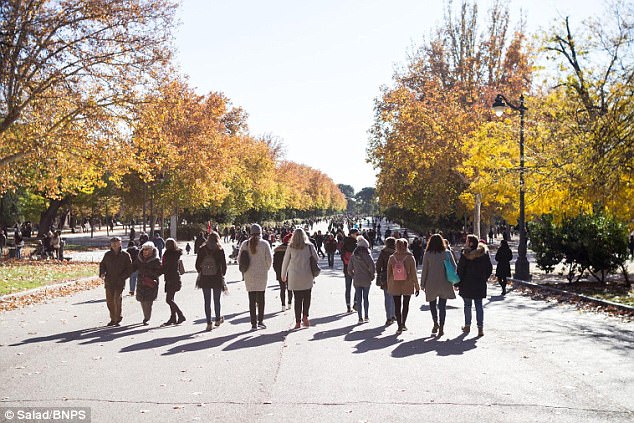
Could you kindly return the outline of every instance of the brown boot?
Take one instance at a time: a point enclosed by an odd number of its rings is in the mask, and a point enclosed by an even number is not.
[[[444,335],[444,325],[441,325],[439,326],[438,335],[436,336],[440,337]]]
[[[481,327],[478,327],[478,337],[480,337],[484,336],[483,327],[479,326]]]
[[[432,334],[436,334],[438,331],[439,330],[439,326],[437,322],[434,322],[434,325],[432,329]]]
[[[468,325],[466,325],[461,328],[463,333],[468,334],[470,331],[470,326]]]

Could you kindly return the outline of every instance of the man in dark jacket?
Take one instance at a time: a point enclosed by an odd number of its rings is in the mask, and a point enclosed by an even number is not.
[[[356,312],[356,302],[351,308],[351,299],[352,277],[348,273],[348,267],[352,254],[357,247],[357,243],[356,239],[359,233],[358,229],[352,228],[349,233],[349,236],[344,238],[341,256],[343,263],[343,269],[345,281],[345,298],[347,306],[347,312],[351,313],[353,308]]]
[[[287,288],[287,282],[284,282],[282,276],[282,265],[285,253],[288,247],[288,244],[293,234],[289,233],[284,236],[281,246],[280,245],[274,249],[273,258],[273,268],[276,273],[276,279],[278,280],[280,287],[280,295],[282,306],[282,310],[289,309],[290,309],[293,296],[293,291]],[[285,298],[286,296],[286,292],[288,292],[288,307],[286,304]]]
[[[121,238],[115,237],[110,240],[110,250],[104,256],[100,264],[99,276],[105,281],[106,299],[107,304],[110,314],[110,321],[107,326],[119,326],[122,319],[121,310],[122,312],[122,294],[125,284],[125,280],[129,277],[132,272],[132,262],[129,254],[121,249]]]
[[[459,289],[459,295],[463,297],[464,305],[465,325],[462,329],[464,333],[469,333],[472,317],[472,303],[475,303],[476,313],[476,318],[478,329],[478,336],[483,336],[483,310],[482,299],[486,297],[487,293],[487,281],[491,274],[493,269],[487,245],[479,241],[475,235],[467,235],[466,245],[458,262],[457,271],[460,278],[460,283],[456,285]]]

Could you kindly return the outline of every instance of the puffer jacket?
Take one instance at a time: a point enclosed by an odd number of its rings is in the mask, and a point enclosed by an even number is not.
[[[374,279],[376,269],[375,264],[367,248],[363,247],[357,247],[354,251],[350,259],[347,270],[349,275],[353,277],[353,284],[355,288],[360,287],[369,287]]]
[[[155,301],[158,295],[159,276],[164,272],[158,254],[158,249],[154,247],[151,256],[146,259],[141,251],[137,259],[133,265],[133,270],[138,272],[138,279],[136,291],[136,299],[139,301]],[[143,282],[144,278],[148,278],[156,282],[154,287],[146,286]]]
[[[105,287],[111,289],[123,289],[125,285],[125,282],[132,272],[132,262],[129,254],[125,251],[116,252],[111,249],[110,251],[106,252],[99,266],[99,272],[100,276],[105,278]]]
[[[493,269],[487,246],[483,243],[479,243],[476,249],[465,248],[462,252],[458,265],[457,271],[460,278],[460,283],[455,286],[459,286],[459,295],[464,298],[475,299],[481,299],[487,297],[487,281],[492,273]]]
[[[178,291],[181,289],[181,276],[178,271],[178,263],[182,255],[182,250],[179,249],[175,250],[166,250],[162,258],[162,262],[165,284],[165,293],[169,290]]]

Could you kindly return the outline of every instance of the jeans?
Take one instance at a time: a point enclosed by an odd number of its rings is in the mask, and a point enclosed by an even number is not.
[[[386,315],[386,320],[394,319],[395,317],[395,306],[394,297],[390,294],[389,293],[387,289],[383,289],[384,294],[384,298]]]
[[[472,302],[475,303],[476,315],[476,321],[478,327],[483,327],[483,310],[482,299],[475,299],[463,298],[464,304],[465,325],[470,327],[472,320]]]
[[[362,309],[364,309],[365,313],[364,315],[366,319],[370,316],[368,314],[369,300],[369,294],[370,286],[366,287],[359,287],[355,288],[355,302],[357,306],[357,312],[360,319],[362,318]],[[362,299],[363,301],[363,308],[362,305]]]
[[[300,322],[302,316],[308,317],[311,301],[311,289],[306,290],[298,290],[294,291],[295,297],[295,305],[294,307],[296,322]]]
[[[135,292],[138,276],[138,271],[135,271],[130,275],[129,282],[130,287],[129,292]]]
[[[398,296],[393,296],[395,305],[395,312],[397,321],[399,328],[405,326],[408,314],[409,308],[409,303],[412,295],[396,295]],[[400,307],[402,303],[402,308]]]
[[[211,298],[212,288],[202,288],[204,299],[205,316],[208,324],[212,322],[211,315]],[[216,321],[220,320],[221,307],[220,300],[221,295],[223,290],[220,288],[213,288],[213,298],[215,315]]]
[[[17,259],[21,259],[21,251],[22,247],[16,247],[15,254],[15,258]]]
[[[249,300],[249,308],[251,321],[251,325],[254,326],[259,323],[263,323],[264,314],[265,298],[265,291],[252,291],[248,292]],[[257,307],[257,321],[256,318],[256,305]]]
[[[334,260],[335,252],[329,252],[327,253],[328,261],[328,265],[330,268],[334,267]]]
[[[434,300],[429,303],[430,309],[434,323],[438,322],[440,326],[444,326],[446,314],[446,309],[447,299],[439,298],[438,297],[438,301]]]
[[[288,293],[288,304],[290,305],[292,301],[293,297],[293,291],[289,289],[288,288],[288,282],[285,282],[279,281],[280,291],[280,295],[281,303],[283,307],[286,305],[286,293]]]
[[[345,288],[345,298],[347,306],[350,307],[351,305],[351,296],[352,280],[352,276],[349,276],[347,270],[347,265],[344,265]]]
[[[177,305],[174,301],[174,299],[176,291],[171,289],[168,289],[166,293],[166,303],[169,305],[171,318],[175,318],[177,314],[180,318],[183,314]]]

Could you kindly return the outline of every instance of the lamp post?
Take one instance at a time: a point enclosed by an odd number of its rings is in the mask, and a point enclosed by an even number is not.
[[[531,280],[529,264],[527,257],[527,241],[525,219],[525,189],[524,172],[525,168],[524,143],[524,116],[527,109],[524,105],[524,97],[522,93],[519,98],[519,105],[515,105],[507,100],[502,94],[498,94],[492,106],[495,113],[498,117],[502,115],[507,106],[514,110],[520,112],[520,163],[519,172],[520,184],[519,223],[519,234],[520,236],[518,250],[518,257],[515,263],[515,271],[514,278],[522,280]]]

